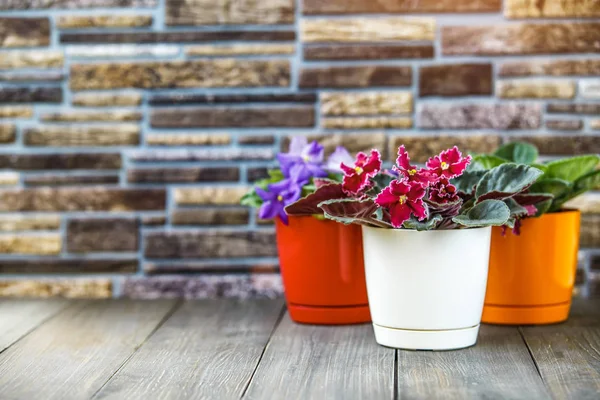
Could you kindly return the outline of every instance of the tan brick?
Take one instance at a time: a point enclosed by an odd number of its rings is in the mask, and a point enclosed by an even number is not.
[[[153,19],[152,15],[62,15],[57,18],[56,26],[61,29],[101,28],[115,28],[138,27],[142,27],[151,26]]]
[[[124,124],[118,125],[97,125],[81,126],[77,125],[65,126],[51,126],[47,125],[26,129],[24,140],[25,144],[31,146],[104,146],[135,145],[139,143],[140,127],[136,125]]]
[[[142,96],[140,93],[132,92],[127,92],[123,93],[74,93],[72,97],[72,102],[74,106],[97,107],[136,106],[141,104],[142,100]]]
[[[478,153],[486,153],[494,151],[501,143],[501,139],[499,136],[491,135],[438,135],[400,136],[390,137],[389,150],[390,160],[395,161],[397,153],[398,147],[404,144],[411,157],[411,161],[423,163],[431,157],[436,155],[443,151],[456,145],[463,153],[467,153],[471,152]]]
[[[294,54],[295,50],[295,45],[291,44],[233,44],[229,45],[200,45],[188,46],[184,49],[187,56],[235,56],[258,55],[285,55]]]
[[[87,111],[82,112],[78,111],[62,112],[45,114],[41,115],[40,120],[47,122],[116,122],[139,121],[142,119],[142,113],[135,111],[120,111],[101,112]]]
[[[588,192],[566,203],[565,206],[567,208],[573,208],[581,210],[582,213],[587,214],[600,214],[600,193]]]
[[[596,214],[583,215],[581,220],[580,239],[580,247],[585,248],[596,248],[600,247],[600,215]]]
[[[0,185],[7,186],[11,186],[18,185],[20,177],[19,173],[8,171],[4,172],[0,172]]]
[[[549,98],[572,99],[575,95],[576,87],[574,82],[566,81],[501,81],[496,83],[496,93],[498,97],[505,98]]]
[[[217,187],[184,187],[175,189],[174,192],[175,202],[179,205],[199,205],[203,204],[208,205],[232,205],[239,204],[241,199],[250,189],[249,187],[239,186],[228,187],[224,186],[219,186]]]
[[[41,68],[62,67],[64,63],[64,57],[62,51],[34,51],[30,50],[24,51],[17,50],[13,51],[5,51],[0,54],[0,68],[4,69],[25,68]]]
[[[305,135],[309,141],[317,140],[325,149],[325,153],[327,156],[333,152],[337,146],[343,146],[352,154],[359,152],[359,151],[368,152],[372,149],[378,149],[384,158],[386,157],[386,149],[387,139],[385,133],[379,132],[349,133],[345,132],[344,133],[326,134],[309,134]],[[288,151],[290,137],[286,137],[282,142],[282,151]]]
[[[435,40],[435,18],[416,18],[388,17],[386,18],[355,18],[333,19],[329,18],[313,19],[306,19],[301,22],[302,41],[307,42],[382,42],[404,40]]]
[[[279,24],[292,23],[294,19],[294,0],[288,0],[174,0],[166,0],[166,25],[211,25],[220,24],[224,25],[237,24]]]
[[[600,17],[600,3],[596,1],[576,0],[547,0],[541,1],[519,0],[506,0],[504,8],[504,13],[507,18],[563,18],[586,17]]]
[[[52,297],[81,298],[110,298],[112,295],[112,284],[110,280],[105,279],[93,280],[85,279],[69,280],[58,279],[54,280],[20,280],[0,281],[0,297],[39,297],[43,298]]]
[[[320,122],[322,127],[328,129],[406,129],[412,127],[412,119],[408,117],[343,117],[341,118],[321,118]]]
[[[549,59],[547,60],[523,60],[507,62],[501,64],[498,72],[499,76],[522,76],[543,75],[566,76],[593,76],[600,75],[600,60],[589,59],[587,60],[557,60]]]
[[[33,230],[56,230],[60,228],[60,215],[34,214],[4,214],[0,216],[0,231],[9,232],[13,232]]]
[[[0,143],[14,143],[16,139],[16,126],[13,124],[4,123],[6,124],[0,124]]]
[[[375,1],[365,0],[303,0],[303,13],[310,15],[332,14],[389,13],[462,13],[495,12],[501,10],[501,0],[424,0],[414,1],[392,0],[379,0]]]
[[[24,254],[47,255],[55,255],[60,254],[62,247],[62,240],[61,235],[57,234],[35,235],[20,235],[4,234],[0,236],[0,253],[9,254]]]
[[[6,106],[4,107],[0,107],[0,118],[31,118],[33,115],[33,108],[25,106]]]
[[[228,134],[214,133],[216,134],[194,133],[169,133],[167,134],[154,134],[146,136],[146,142],[148,145],[163,146],[174,146],[189,145],[198,146],[221,145],[226,145],[231,143],[231,136]]]
[[[321,114],[326,115],[368,115],[391,114],[399,114],[412,112],[412,94],[408,92],[322,92],[320,97],[321,99]]]

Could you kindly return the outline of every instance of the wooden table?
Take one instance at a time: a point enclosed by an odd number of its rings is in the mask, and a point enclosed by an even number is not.
[[[281,300],[132,301],[0,300],[0,399],[187,399],[358,399],[420,398],[425,399],[477,398],[494,399],[600,399],[600,300],[577,300],[569,323],[542,327],[516,327],[482,326],[477,346],[465,350],[444,352],[398,351],[376,345],[370,325],[331,327],[300,325],[291,322]]]

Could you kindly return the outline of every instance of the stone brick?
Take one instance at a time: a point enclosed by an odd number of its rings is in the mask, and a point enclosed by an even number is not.
[[[59,230],[61,221],[59,215],[35,214],[4,214],[0,216],[0,231],[5,232],[14,232],[34,230]]]
[[[63,98],[62,93],[62,88],[58,87],[16,87],[12,86],[10,87],[0,87],[0,103],[61,103]]]
[[[434,57],[434,49],[432,45],[385,44],[326,44],[322,45],[309,45],[303,47],[303,59],[311,61],[329,61],[352,60],[373,60],[396,59],[415,59],[424,58],[429,59]]]
[[[121,157],[120,153],[31,153],[27,154],[0,153],[0,168],[20,170],[58,170],[89,169],[104,170],[121,169]]]
[[[307,42],[381,42],[405,40],[435,40],[435,18],[406,18],[402,17],[368,18],[362,18],[355,18],[333,19],[329,18],[311,19],[304,19],[301,24],[302,41]]]
[[[551,113],[588,115],[600,115],[600,103],[551,103],[547,105],[546,112]]]
[[[294,22],[294,0],[263,0],[259,1],[251,0],[166,0],[166,24],[182,26],[197,25],[206,25],[257,24],[285,24]]]
[[[563,119],[564,120],[555,119],[553,120],[546,120],[545,124],[547,128],[551,130],[570,131],[575,131],[583,129],[583,120],[577,120]]]
[[[174,189],[174,196],[176,204],[181,205],[238,205],[241,199],[250,189],[249,187],[239,186],[222,186],[206,187],[185,187]]]
[[[500,81],[496,83],[496,93],[498,97],[505,98],[551,98],[570,99],[574,98],[576,89],[575,83],[571,81]]]
[[[251,298],[280,298],[283,294],[283,285],[279,274],[253,274],[231,274],[203,275],[190,277],[186,276],[136,277],[127,277],[122,284],[124,296],[133,299],[179,298],[192,299],[207,299],[230,298],[244,299]]]
[[[315,93],[256,94],[228,94],[224,95],[175,93],[177,94],[162,94],[152,96],[149,100],[149,104],[154,105],[167,105],[190,104],[212,104],[235,103],[315,103],[317,98]]]
[[[156,128],[189,127],[309,127],[314,126],[315,118],[314,106],[291,106],[274,108],[254,107],[232,107],[161,109],[153,110],[151,114],[151,126]]]
[[[247,225],[249,220],[249,210],[245,208],[218,208],[212,207],[210,208],[184,209],[174,210],[171,214],[171,223],[174,225]]]
[[[580,239],[580,247],[585,248],[596,248],[600,247],[600,215],[584,215],[581,220]]]
[[[596,99],[600,99],[600,80],[593,80],[589,81],[579,81],[579,93],[583,98]]]
[[[418,111],[418,127],[426,129],[499,129],[503,130],[522,129],[536,129],[540,127],[541,113],[541,108],[539,104],[522,103],[513,103],[491,104],[480,103],[478,104],[459,104],[455,105],[437,104],[422,104]]]
[[[409,66],[346,66],[336,67],[324,67],[302,68],[299,80],[299,88],[338,88],[371,87],[408,86],[412,85],[412,68]]]
[[[128,88],[182,88],[205,87],[258,87],[262,86],[283,87],[290,85],[290,62],[283,60],[244,60],[225,59],[221,60],[207,60],[183,61],[126,63],[110,64],[77,64],[71,66],[70,79],[70,87],[74,90]]]
[[[412,127],[412,119],[408,117],[343,117],[339,118],[320,118],[321,128],[332,129],[406,129]]]
[[[422,163],[426,162],[429,158],[452,146],[458,146],[463,153],[475,152],[473,153],[486,153],[494,151],[501,143],[501,137],[489,134],[487,135],[430,135],[408,136],[397,136],[389,138],[389,153],[390,161],[395,161],[397,155],[398,147],[404,144],[411,157],[411,161]]]
[[[48,46],[50,43],[50,22],[48,18],[28,18],[18,17],[10,18],[5,16],[0,19],[0,47],[25,47]]]
[[[4,123],[0,125],[0,143],[11,143],[15,142],[16,138],[16,127],[14,124]]]
[[[36,71],[16,71],[0,72],[0,81],[11,82],[56,82],[61,81],[66,77],[62,70],[38,70]]]
[[[600,130],[600,120],[594,120],[590,121],[590,128],[594,130]]]
[[[124,111],[114,110],[112,111],[101,112],[91,111],[69,111],[53,113],[43,114],[39,117],[41,121],[50,122],[115,122],[138,121],[142,120],[142,113],[135,111]]]
[[[139,221],[135,218],[111,218],[107,219],[91,218],[77,218],[75,219],[70,219],[67,224],[67,251],[74,253],[107,252],[133,252],[138,250],[139,243],[138,234]]]
[[[303,13],[307,15],[338,14],[343,14],[396,13],[402,14],[411,13],[477,13],[496,12],[501,10],[502,0],[431,0],[409,1],[387,0],[379,0],[375,2],[366,0],[303,0]]]
[[[275,264],[265,262],[259,263],[226,263],[228,264],[209,262],[180,261],[176,262],[162,262],[158,263],[154,262],[144,264],[143,268],[145,273],[149,275],[182,274],[191,274],[195,273],[210,274],[221,274],[225,273],[236,274],[250,273],[259,274],[264,274],[268,273],[273,274],[279,272],[279,266]]]
[[[223,41],[258,41],[262,42],[285,41],[294,41],[296,37],[295,31],[291,30],[264,30],[260,31],[256,30],[246,30],[230,31],[217,30],[213,31],[185,31],[163,32],[130,32],[108,33],[64,33],[60,35],[60,43],[96,43],[100,44],[113,43],[135,43],[139,44],[150,43],[189,43]]]
[[[348,92],[344,93],[338,92],[323,92],[321,95],[321,114],[326,115],[367,115],[390,114],[399,114],[412,112],[412,94],[408,92]]]
[[[79,275],[123,273],[135,273],[138,269],[138,263],[137,259],[70,259],[36,259],[14,260],[0,260],[0,274],[21,274],[25,275],[38,274],[75,274]]]
[[[62,15],[57,18],[56,26],[61,29],[103,28],[116,28],[139,27],[144,27],[151,26],[154,18],[150,15]]]
[[[113,125],[44,125],[32,128],[26,128],[24,131],[24,143],[29,146],[67,146],[71,147],[84,146],[118,146],[135,145],[139,144],[140,126],[129,124],[115,124]]]
[[[550,60],[539,60],[517,61],[506,62],[501,64],[498,72],[499,76],[524,76],[543,75],[566,76],[593,76],[600,75],[600,60]]]
[[[600,3],[593,1],[584,1],[572,0],[567,2],[560,0],[545,0],[541,2],[533,2],[526,0],[507,0],[504,9],[504,15],[508,18],[562,18],[585,17],[600,17]]]
[[[258,161],[271,160],[275,158],[275,154],[273,150],[268,148],[253,148],[252,150],[237,148],[232,148],[216,149],[213,148],[209,149],[201,149],[197,150],[185,149],[167,150],[163,149],[155,150],[137,150],[129,153],[129,159],[134,162],[178,162],[201,161]]]
[[[246,179],[248,183],[253,183],[259,180],[267,178],[269,176],[268,172],[268,168],[264,167],[248,167],[246,175]]]
[[[588,192],[573,199],[566,203],[564,207],[569,208],[579,209],[582,213],[587,214],[600,214],[600,193],[594,193]]]
[[[145,226],[159,226],[164,225],[168,222],[167,221],[166,215],[146,215],[141,217],[141,224]]]
[[[180,231],[150,232],[145,234],[144,240],[145,256],[149,258],[233,258],[256,257],[276,257],[277,253],[275,235],[273,231],[208,230],[201,230],[197,231]]]
[[[19,68],[41,68],[62,67],[64,62],[64,57],[62,51],[33,51],[29,50],[25,51],[18,51],[14,51],[4,52],[0,53],[0,68],[4,69]]]
[[[0,253],[11,254],[53,255],[55,255],[60,253],[62,249],[62,237],[58,234],[45,234],[41,235],[37,234],[29,234],[25,235],[21,234],[2,234],[0,237]]]
[[[15,297],[19,298],[26,297],[35,297],[40,298],[55,297],[78,298],[108,298],[112,297],[112,282],[108,279],[93,280],[89,279],[68,279],[59,279],[53,280],[46,279],[42,280],[20,280],[0,281],[0,297]]]
[[[155,134],[146,136],[145,140],[147,145],[164,146],[179,146],[184,145],[193,146],[226,145],[231,143],[231,138],[229,134],[223,134],[217,133],[213,134],[197,133],[169,133],[167,134]]]
[[[66,187],[62,188],[38,188],[16,189],[0,189],[0,211],[5,212],[28,211],[42,211],[46,212],[67,211],[116,211],[120,212],[131,211],[141,211],[164,210],[166,206],[166,193],[164,189],[118,188],[89,187],[89,188]]]
[[[72,104],[76,106],[91,107],[106,107],[129,106],[136,106],[140,105],[142,101],[142,97],[141,93],[131,92],[126,92],[122,93],[74,93],[72,96]]]
[[[6,172],[0,172],[0,185],[7,186],[16,186],[19,184],[20,180],[20,176],[19,174],[15,172],[8,171]]]
[[[239,168],[235,167],[200,167],[196,168],[157,168],[131,169],[127,171],[127,178],[129,183],[173,183],[196,182],[235,182],[239,180]]]
[[[421,97],[428,96],[455,96],[478,95],[488,95],[493,93],[492,84],[493,80],[492,73],[492,65],[488,63],[484,64],[473,64],[445,64],[426,66],[422,66],[419,71],[419,94]]]
[[[496,56],[500,55],[523,54],[584,53],[595,53],[600,52],[598,40],[600,33],[600,23],[594,22],[566,22],[562,23],[530,23],[504,24],[480,26],[446,26],[441,28],[442,42],[442,54],[447,55],[487,55]]]
[[[188,56],[239,56],[262,55],[290,55],[295,53],[295,44],[232,44],[230,45],[201,45],[189,46],[185,48],[185,54]]]
[[[387,147],[386,134],[379,132],[369,132],[367,133],[347,133],[325,134],[313,134],[305,135],[309,141],[316,140],[324,146],[326,155],[331,154],[337,146],[344,146],[352,154],[360,151],[367,152],[374,148],[381,151],[384,158],[386,154],[385,151]],[[288,151],[290,137],[286,137],[282,142],[282,150]]]
[[[511,136],[507,139],[518,141],[523,141],[531,143],[538,147],[540,154],[545,155],[580,155],[594,153],[600,153],[600,141],[597,136],[585,135],[576,135],[570,134],[562,136],[552,135]]]
[[[111,44],[105,44],[103,45],[73,45],[65,47],[65,52],[66,56],[72,59],[85,59],[89,58],[100,59],[145,57],[143,58],[158,58],[175,57],[179,55],[180,50],[178,46],[170,45],[151,45]]]
[[[6,106],[4,107],[0,107],[0,118],[31,118],[33,115],[33,107],[15,106]]]
[[[156,7],[157,3],[157,0],[4,0],[0,5],[0,10],[16,10],[39,9],[72,9],[95,8],[101,7],[105,8],[122,7]]]
[[[72,186],[89,185],[112,184],[118,184],[120,179],[118,174],[103,175],[87,174],[68,175],[52,173],[53,174],[43,173],[45,174],[28,175],[24,176],[23,181],[26,186]]]
[[[237,139],[238,144],[245,145],[266,145],[275,143],[275,137],[272,135],[248,135],[246,136],[242,136]]]

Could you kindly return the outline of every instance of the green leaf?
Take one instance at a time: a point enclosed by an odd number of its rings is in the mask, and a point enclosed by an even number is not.
[[[574,182],[573,189],[577,196],[578,195],[590,190],[596,189],[600,189],[600,170],[596,170],[581,177]]]
[[[536,217],[538,217],[544,214],[550,210],[553,204],[553,200],[549,199],[536,204],[535,207],[537,208]]]
[[[460,225],[471,228],[475,227],[496,226],[501,226],[505,224],[510,217],[510,209],[502,200],[484,200],[476,205],[465,213],[457,216],[452,219],[452,221]]]
[[[510,213],[511,218],[515,217],[516,218],[520,218],[524,217],[528,215],[528,213],[527,209],[519,204],[514,200],[511,198],[509,198],[504,200],[505,204],[509,207]]]
[[[263,204],[263,200],[258,196],[254,190],[252,190],[252,191],[246,194],[242,197],[240,201],[241,205],[257,208],[261,206]]]
[[[538,155],[537,147],[531,144],[522,142],[512,142],[498,148],[494,153],[494,155],[519,164],[530,164],[534,163],[537,159]]]
[[[537,159],[538,155],[538,151],[536,147],[528,143],[520,142],[512,142],[498,148],[493,154],[498,157],[517,163],[524,164],[530,164],[534,163]]]
[[[531,185],[542,175],[542,171],[526,165],[521,164],[507,163],[494,168],[486,173],[479,182],[476,188],[476,197],[478,202],[488,199],[501,199],[509,197],[526,189]]]
[[[579,178],[593,171],[597,167],[600,162],[600,156],[596,155],[587,155],[568,158],[550,162],[546,164],[547,169],[544,175],[550,178],[554,178],[561,179],[568,182],[573,182]]]
[[[547,168],[548,167],[544,164],[538,163],[532,163],[531,166],[541,170],[541,171],[546,172]]]
[[[413,229],[419,231],[425,231],[435,229],[439,223],[443,218],[441,215],[437,214],[431,217],[431,219],[424,221],[419,221],[413,217],[410,219],[404,222],[403,227],[407,229]]]
[[[488,170],[503,164],[510,162],[510,161],[500,157],[493,155],[478,155],[473,158],[473,162],[479,164],[484,170]]]
[[[467,171],[462,172],[464,173],[458,177],[451,179],[450,182],[456,187],[459,192],[466,194],[471,194],[474,188],[480,180],[487,172],[486,170]]]
[[[560,196],[570,190],[571,186],[569,182],[559,179],[555,178],[545,178],[545,174],[529,188],[529,193],[547,193],[551,194],[556,197]]]

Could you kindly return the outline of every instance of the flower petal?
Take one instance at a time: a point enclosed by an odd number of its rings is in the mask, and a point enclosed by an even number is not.
[[[264,201],[269,201],[275,198],[277,196],[273,193],[268,191],[266,191],[259,187],[255,187],[255,191],[258,196]]]
[[[293,155],[299,156],[301,155],[303,150],[307,145],[307,138],[304,136],[293,136],[290,142],[288,154]]]
[[[398,203],[399,197],[393,194],[390,186],[389,186],[385,188],[384,188],[375,199],[375,203],[382,207],[387,207],[390,205]]]
[[[329,157],[327,163],[326,169],[332,172],[339,173],[344,173],[339,165],[343,163],[350,166],[353,166],[354,160],[350,154],[345,147],[341,146],[337,146],[335,150]]]
[[[409,207],[407,203],[401,204],[397,202],[396,204],[392,206],[389,210],[390,216],[390,222],[394,228],[401,228],[403,223],[409,219],[412,212],[411,208]]]
[[[409,201],[409,205],[413,213],[417,218],[420,222],[421,221],[426,218],[427,218],[427,211],[423,202],[420,198],[419,200],[415,201]]]
[[[273,218],[279,214],[278,203],[275,201],[268,201],[263,203],[259,209],[259,211],[258,215],[260,219],[269,219]]]
[[[381,168],[381,155],[376,149],[372,149],[370,155],[362,167],[364,172],[368,173],[371,177],[375,175]]]
[[[457,146],[455,146],[450,149],[441,152],[440,155],[440,159],[445,162],[449,164],[453,164],[458,162],[462,159],[462,155]]]
[[[403,195],[407,195],[409,192],[411,188],[410,183],[409,185],[406,181],[394,180],[393,179],[388,187],[390,187],[392,193],[398,197]]]
[[[467,156],[467,157],[461,159],[457,162],[450,164],[450,168],[449,169],[451,173],[452,173],[454,177],[459,176],[461,175],[470,163],[471,161],[471,156]]]
[[[396,164],[402,169],[407,170],[413,169],[413,168],[410,164],[410,159],[408,154],[405,149],[405,145],[401,145],[398,149],[398,156],[396,160]]]
[[[359,174],[355,173],[351,175],[345,175],[343,179],[342,186],[345,193],[352,194],[358,194],[362,190],[369,185],[369,178],[367,174]]]

